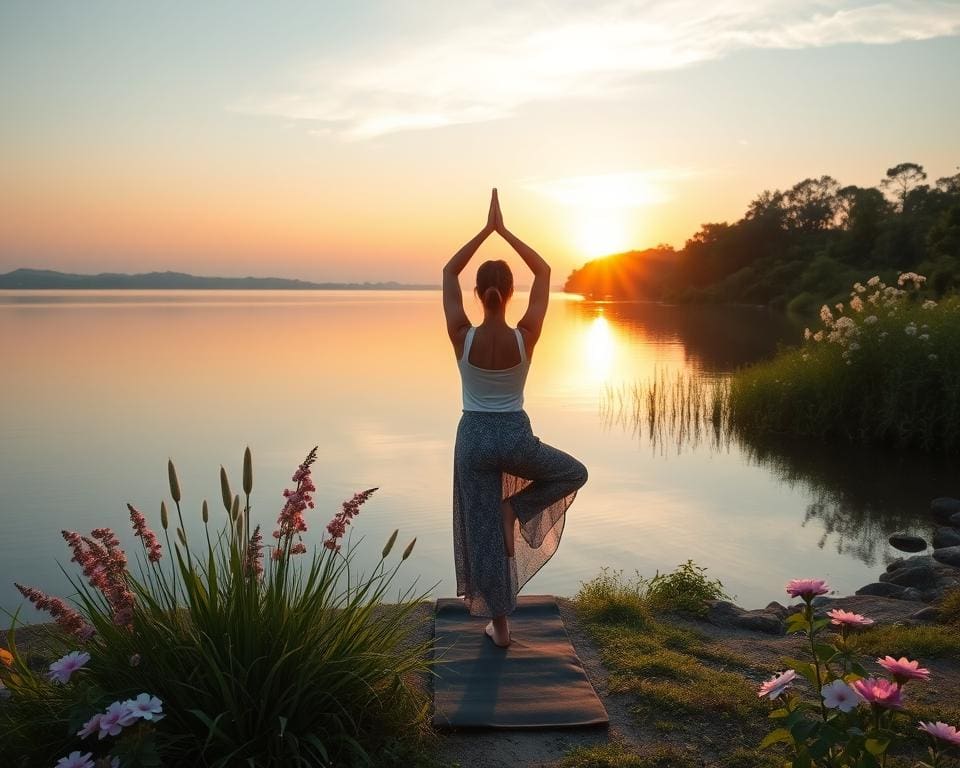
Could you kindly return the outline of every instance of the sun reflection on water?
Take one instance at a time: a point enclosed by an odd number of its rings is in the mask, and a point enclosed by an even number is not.
[[[603,383],[609,379],[613,371],[616,355],[616,341],[609,321],[603,316],[602,309],[587,327],[583,337],[583,356],[585,363],[584,371],[592,383]]]

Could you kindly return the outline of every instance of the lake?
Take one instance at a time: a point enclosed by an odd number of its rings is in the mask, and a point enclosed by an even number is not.
[[[204,292],[9,292],[0,292],[0,524],[0,606],[10,611],[21,604],[14,580],[64,596],[70,591],[57,563],[75,569],[59,530],[113,526],[133,552],[126,501],[140,508],[159,530],[159,501],[168,496],[166,461],[174,458],[183,488],[187,528],[200,534],[200,504],[206,497],[217,521],[223,520],[218,475],[222,463],[239,489],[242,451],[249,444],[254,456],[253,516],[270,534],[293,471],[311,447],[318,444],[316,508],[309,517],[308,545],[319,544],[331,515],[358,489],[380,487],[352,525],[357,567],[369,571],[393,528],[400,528],[399,546],[417,536],[416,548],[396,584],[437,585],[432,596],[454,596],[451,518],[453,440],[460,413],[459,377],[444,325],[439,291]],[[844,594],[872,580],[896,554],[885,541],[895,529],[929,534],[928,499],[947,493],[948,470],[938,462],[816,445],[750,445],[687,435],[675,440],[653,440],[629,413],[629,388],[652,377],[687,372],[715,379],[798,341],[802,328],[760,308],[589,302],[555,293],[528,380],[525,407],[540,438],[581,458],[591,475],[569,512],[559,552],[523,592],[571,595],[603,567],[651,576],[692,558],[742,603],[753,608],[784,597],[782,585],[791,577],[823,577]],[[511,324],[521,315],[527,298],[518,292],[507,314]],[[478,323],[483,313],[468,297],[468,314]]]

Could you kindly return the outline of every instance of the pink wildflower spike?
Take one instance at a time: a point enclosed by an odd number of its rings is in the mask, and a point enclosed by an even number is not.
[[[902,696],[900,686],[884,678],[866,678],[853,681],[851,685],[858,695],[866,702],[879,707],[889,709],[902,709]]]
[[[904,657],[896,659],[890,656],[876,659],[877,663],[893,676],[897,683],[902,684],[910,680],[929,680],[930,670],[920,667],[918,661],[912,661]]]
[[[34,588],[15,583],[15,587],[32,603],[40,610],[47,612],[53,617],[58,625],[67,632],[81,639],[88,639],[93,633],[93,628],[85,622],[79,613],[69,607],[59,598],[48,596],[39,590]]]
[[[868,626],[874,624],[874,620],[865,617],[859,614],[841,609],[832,609],[826,613],[831,619],[831,624],[839,626],[858,627]]]
[[[792,597],[800,597],[806,601],[808,601],[816,596],[827,594],[829,591],[826,581],[819,579],[792,579],[786,586],[786,592]]]
[[[346,528],[359,512],[359,507],[367,501],[378,488],[371,488],[356,494],[350,499],[343,502],[341,511],[337,513],[327,526],[327,530],[330,535],[329,539],[324,542],[324,546],[335,551],[341,550],[338,541],[345,535]]]
[[[274,559],[278,559],[283,556],[282,552],[293,536],[307,531],[307,525],[302,513],[309,508],[313,508],[311,493],[316,490],[311,477],[311,466],[316,458],[317,447],[313,447],[292,477],[298,483],[295,490],[285,489],[282,494],[286,500],[277,520],[278,527],[273,533],[273,537],[279,541],[279,556],[276,550],[273,555]]]
[[[159,562],[162,557],[162,545],[160,544],[156,535],[147,525],[145,516],[128,502],[127,507],[130,513],[131,521],[135,535],[141,539],[146,550],[149,562]]]
[[[790,669],[779,675],[774,675],[771,679],[764,682],[759,688],[757,693],[758,697],[768,696],[771,700],[775,700],[789,688],[797,677],[796,671]]]
[[[938,721],[936,723],[919,721],[918,730],[924,731],[933,737],[954,746],[960,746],[960,731],[955,727],[944,722]]]

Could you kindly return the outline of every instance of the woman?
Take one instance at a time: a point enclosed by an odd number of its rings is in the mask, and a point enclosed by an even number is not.
[[[471,615],[493,618],[484,631],[498,647],[507,647],[511,639],[507,617],[516,607],[518,590],[554,555],[563,531],[565,512],[588,477],[584,465],[571,456],[540,441],[533,433],[523,406],[523,389],[531,357],[539,337],[548,305],[550,267],[537,253],[505,228],[494,188],[486,226],[451,258],[443,270],[443,301],[448,333],[457,357],[462,383],[463,413],[458,427],[454,457],[453,521],[457,595],[463,597]],[[534,274],[527,311],[514,330],[507,325],[504,310],[513,293],[513,276],[505,261],[485,261],[477,271],[476,293],[483,305],[484,321],[474,328],[465,314],[458,277],[483,241],[495,231],[513,247]]]

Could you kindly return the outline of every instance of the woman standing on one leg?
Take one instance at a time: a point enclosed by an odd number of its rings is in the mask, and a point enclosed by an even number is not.
[[[533,351],[538,340],[548,305],[550,267],[539,255],[505,228],[494,189],[486,226],[451,258],[443,270],[443,301],[448,333],[456,354],[462,382],[463,412],[458,428],[454,456],[453,520],[457,594],[464,597],[471,615],[493,617],[484,630],[497,646],[506,647],[511,640],[507,617],[516,607],[518,590],[552,557],[560,542],[566,510],[587,478],[586,467],[573,457],[540,441],[532,432],[529,420],[523,409],[523,389]],[[484,321],[474,328],[464,312],[459,276],[483,241],[495,231],[513,247],[534,274],[527,311],[514,330],[505,321],[505,308],[513,292],[513,278],[509,266],[502,260],[484,262],[477,271],[476,293],[483,303]]]

